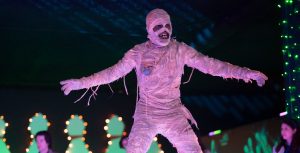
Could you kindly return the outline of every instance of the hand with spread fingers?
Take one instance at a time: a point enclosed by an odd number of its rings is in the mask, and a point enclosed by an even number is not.
[[[73,90],[77,90],[82,89],[81,87],[81,83],[79,79],[68,79],[70,80],[65,80],[60,82],[61,86],[62,84],[61,90],[65,93],[63,94],[67,95]]]
[[[252,80],[255,80],[256,81],[258,86],[261,87],[264,85],[266,80],[268,80],[268,77],[264,74],[258,71],[253,70],[251,71],[247,74],[247,77]]]

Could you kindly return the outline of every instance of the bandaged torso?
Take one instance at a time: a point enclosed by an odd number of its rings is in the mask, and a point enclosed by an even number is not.
[[[137,45],[128,51],[118,63],[106,69],[87,77],[80,78],[82,88],[88,88],[99,85],[107,84],[116,80],[124,76],[134,69],[136,71],[139,90],[139,99],[137,103],[134,118],[146,116],[159,117],[170,116],[184,113],[187,118],[192,118],[187,109],[183,107],[180,101],[180,89],[181,79],[184,69],[184,65],[195,68],[204,73],[225,78],[231,78],[242,79],[247,82],[251,79],[247,75],[250,69],[237,66],[211,58],[202,54],[191,47],[185,44],[172,39],[167,46],[159,47],[155,47],[150,41]]]
[[[137,49],[141,51],[138,56],[136,68],[137,77],[139,89],[139,100],[137,104],[135,115],[142,114],[160,117],[167,115],[173,115],[178,113],[178,109],[181,105],[180,98],[180,91],[181,77],[183,73],[184,62],[184,58],[180,56],[179,45],[180,45],[177,41],[172,41],[168,46],[162,47],[156,47],[149,42],[144,43],[137,46],[133,49]]]

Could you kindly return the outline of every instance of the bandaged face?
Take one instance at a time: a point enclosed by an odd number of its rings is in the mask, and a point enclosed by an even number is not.
[[[160,46],[166,46],[169,44],[171,37],[172,31],[172,27],[171,23],[170,18],[167,12],[161,9],[155,9],[148,13],[148,14],[146,18],[146,23],[147,27],[148,37],[152,43],[157,45]]]

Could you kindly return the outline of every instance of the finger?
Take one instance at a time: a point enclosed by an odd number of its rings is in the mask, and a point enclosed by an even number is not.
[[[64,90],[64,94],[67,95],[71,92],[69,89],[65,89],[67,90]]]
[[[268,80],[268,78],[265,74],[264,76],[264,80]]]
[[[63,80],[65,81],[60,81],[60,85],[62,85],[66,84],[66,81],[68,80]]]
[[[263,80],[261,80],[257,82],[258,86],[262,87],[265,83],[265,81]]]
[[[62,88],[63,91],[69,88],[70,88],[70,84],[65,84]]]
[[[70,80],[64,80],[59,83],[62,85],[66,84],[72,81],[72,79],[68,79]]]
[[[261,73],[261,76],[264,80],[268,80],[268,78],[265,74]]]
[[[260,88],[262,86],[260,82],[257,82],[257,84]]]

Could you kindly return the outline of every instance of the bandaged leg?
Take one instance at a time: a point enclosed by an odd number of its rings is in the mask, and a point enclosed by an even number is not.
[[[178,153],[202,153],[201,147],[200,146],[198,142],[198,139],[194,132],[192,128],[185,117],[183,116],[177,116],[177,117],[173,119],[174,120],[168,123],[170,123],[169,125],[165,124],[165,125],[166,126],[161,128],[165,130],[160,131],[162,135],[166,137],[173,145],[175,147],[176,147]]]
[[[129,136],[128,145],[126,148],[126,153],[146,153],[148,150],[156,134],[156,128],[151,125],[146,119],[142,120],[143,119],[139,119],[135,120]]]

